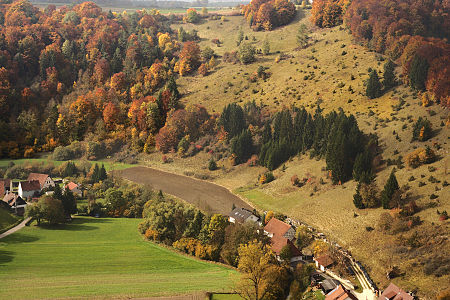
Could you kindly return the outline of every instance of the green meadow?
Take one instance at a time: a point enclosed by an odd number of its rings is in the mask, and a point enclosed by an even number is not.
[[[4,232],[5,231],[20,221],[20,218],[17,217],[7,212],[8,211],[0,207],[0,233]],[[1,257],[0,259],[1,261]]]
[[[33,224],[5,238],[0,241],[0,281],[2,285],[0,292],[0,299],[73,298],[87,297],[91,298],[142,297],[186,294],[202,291],[232,291],[233,277],[237,274],[235,271],[220,265],[210,263],[182,255],[165,248],[144,240],[136,229],[141,219],[123,219],[76,217],[71,224],[48,227],[38,227]]]

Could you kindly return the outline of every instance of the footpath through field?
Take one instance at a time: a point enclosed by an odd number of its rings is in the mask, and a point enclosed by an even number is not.
[[[24,227],[31,219],[32,218],[26,218],[26,219],[21,222],[21,223],[5,232],[1,234],[0,235],[0,239],[1,239],[13,233],[14,233]]]
[[[118,171],[121,177],[137,183],[150,186],[156,190],[161,190],[165,193],[178,197],[198,207],[203,210],[213,213],[218,213],[226,215],[232,210],[233,204],[237,207],[242,207],[252,209],[252,207],[240,198],[232,193],[228,189],[213,183],[184,176],[166,172],[146,167],[134,167]]]

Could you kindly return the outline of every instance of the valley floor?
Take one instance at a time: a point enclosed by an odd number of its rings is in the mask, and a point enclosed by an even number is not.
[[[0,292],[0,299],[80,298],[78,297],[103,298],[145,297],[187,294],[203,291],[228,291],[232,289],[233,276],[236,272],[223,266],[197,260],[177,253],[144,240],[139,234],[137,229],[140,219],[101,219],[82,217],[76,217],[72,223],[51,228],[31,226],[24,228],[0,241],[0,281],[2,285]]]

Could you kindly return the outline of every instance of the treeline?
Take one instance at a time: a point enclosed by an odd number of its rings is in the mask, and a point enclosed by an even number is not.
[[[266,129],[262,147],[259,156],[260,163],[272,170],[276,168],[292,156],[310,150],[310,157],[316,156],[325,158],[327,165],[327,169],[331,172],[331,176],[334,183],[343,182],[351,178],[355,160],[358,155],[364,151],[367,141],[367,139],[359,129],[356,120],[353,115],[347,116],[341,110],[339,113],[333,112],[323,116],[318,106],[314,115],[307,113],[305,109],[294,109],[290,111],[286,110],[276,114],[273,120],[271,130]]]
[[[203,61],[198,45],[189,39],[196,39],[194,35],[183,35],[181,42],[169,27],[170,20],[155,10],[119,14],[110,12],[103,12],[101,8],[92,2],[86,2],[70,7],[64,6],[57,9],[52,4],[41,11],[26,0],[20,0],[11,3],[3,2],[0,6],[0,86],[0,157],[32,157],[37,151],[51,151],[56,147],[85,139],[96,142],[103,141],[110,145],[127,144],[131,139],[141,152],[144,144],[154,144],[154,136],[163,125],[169,111],[177,107],[179,95],[174,76],[176,72],[182,75],[195,71]]]
[[[166,197],[160,193],[157,198],[150,199],[144,206],[143,215],[144,221],[140,223],[138,229],[147,239],[169,245],[180,251],[201,259],[221,262],[238,268],[241,273],[240,281],[236,288],[239,294],[248,296],[258,300],[261,295],[267,294],[263,299],[283,299],[292,294],[299,298],[309,285],[310,274],[314,268],[310,265],[300,264],[295,270],[291,270],[289,265],[291,257],[290,246],[285,246],[278,260],[270,248],[270,238],[263,233],[263,228],[256,223],[248,222],[241,224],[229,223],[226,217],[219,214],[210,215],[206,214],[194,207]],[[298,244],[309,242],[309,237],[298,233]],[[255,290],[251,278],[260,282],[260,286]],[[273,215],[262,218],[268,221]],[[253,271],[257,268],[258,272]]]
[[[252,29],[256,31],[262,30],[269,31],[279,26],[288,24],[294,17],[296,13],[295,5],[291,2],[286,0],[253,0],[247,5],[242,6],[242,13]]]
[[[173,199],[166,197],[160,193],[158,198],[150,200],[145,204],[142,215],[144,220],[139,226],[139,231],[146,236],[147,239],[158,241],[171,246],[179,250],[202,259],[224,262],[233,266],[237,266],[238,260],[238,249],[240,244],[245,244],[253,240],[257,240],[269,245],[269,238],[263,234],[256,224],[249,223],[242,225],[229,223],[227,218],[219,214],[208,215],[191,205],[184,204]]]
[[[443,1],[424,0],[426,1],[412,0],[391,1],[387,0],[355,0],[351,1],[323,0],[313,1],[312,20],[318,27],[330,27],[340,25],[343,21],[357,41],[376,51],[387,55],[401,66],[405,82],[418,91],[428,91],[434,101],[445,106],[450,106],[450,47],[447,40],[450,35],[449,6]]]
[[[314,114],[309,113],[303,108],[286,109],[277,113],[270,119],[264,121],[262,109],[251,103],[246,105],[246,111],[236,104],[231,104],[225,107],[220,118],[219,122],[226,133],[231,146],[230,148],[235,157],[237,163],[242,163],[248,160],[252,154],[259,153],[259,163],[272,171],[293,156],[310,151],[310,157],[325,158],[333,183],[343,182],[351,178],[356,167],[356,176],[363,172],[371,173],[372,158],[376,155],[378,141],[376,136],[366,136],[361,132],[353,115],[346,116],[342,110],[323,115],[319,105]],[[364,154],[366,158],[363,164],[358,161],[358,157]],[[260,130],[254,130],[259,125]]]

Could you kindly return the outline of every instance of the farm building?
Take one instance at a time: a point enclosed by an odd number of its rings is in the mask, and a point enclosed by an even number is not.
[[[30,173],[27,179],[28,181],[32,181],[36,180],[39,182],[41,190],[47,188],[56,186],[55,185],[55,184],[51,177],[47,174],[34,173]]]
[[[326,295],[325,300],[357,300],[357,297],[348,290],[346,289],[341,285],[339,285],[339,286],[331,291]]]
[[[21,198],[25,199],[34,197],[37,194],[41,191],[40,185],[39,181],[35,180],[31,181],[23,181],[19,182],[18,190],[18,194]]]
[[[76,195],[80,197],[82,197],[82,191],[79,185],[73,182],[69,182],[69,183],[65,185],[65,189],[67,189]]]
[[[378,299],[381,300],[412,300],[415,298],[391,282],[390,285],[386,288]]]
[[[10,179],[0,179],[0,196],[2,196],[9,192],[10,191],[10,187],[11,181]]]
[[[8,204],[11,209],[18,215],[23,215],[24,213],[25,207],[27,204],[20,196],[14,193],[8,193],[3,197],[3,201]]]
[[[323,272],[329,267],[334,264],[334,260],[328,255],[326,254],[313,259],[315,260],[316,268],[320,269]]]
[[[272,250],[277,256],[280,255],[281,251],[285,246],[289,246],[291,250],[292,258],[294,259],[297,257],[301,256],[301,253],[295,245],[295,231],[294,227],[275,218],[272,218],[267,224],[264,228],[264,233],[271,238]]]
[[[246,222],[258,222],[259,218],[255,215],[249,210],[244,208],[234,208],[229,214],[229,222],[232,223],[240,223],[242,224]]]
[[[320,282],[320,286],[324,293],[327,294],[336,289],[340,284],[339,280],[328,278]]]

